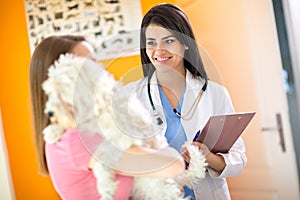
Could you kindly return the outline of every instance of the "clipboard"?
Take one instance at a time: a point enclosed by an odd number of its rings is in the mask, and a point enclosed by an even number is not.
[[[248,125],[254,116],[256,112],[245,112],[243,113],[237,113],[211,116],[204,127],[202,131],[197,133],[195,137],[195,141],[203,143],[208,146],[209,150],[213,153],[227,153],[232,146]]]

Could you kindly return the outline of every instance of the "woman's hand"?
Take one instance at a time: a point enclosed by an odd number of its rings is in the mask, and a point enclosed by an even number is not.
[[[201,151],[204,156],[206,156],[210,153],[211,153],[209,149],[205,144],[198,142],[193,142],[192,145],[197,146],[199,150],[200,151]]]
[[[202,152],[206,159],[208,166],[221,173],[224,169],[226,165],[224,158],[221,155],[212,153],[206,145],[202,143],[198,142],[192,142],[192,145],[197,146],[199,150],[200,151]],[[181,149],[181,154],[185,161],[188,163],[190,162],[190,158],[189,153],[184,145]]]
[[[197,146],[200,152],[201,151],[205,156],[208,155],[210,153],[211,153],[206,145],[202,143],[197,142],[193,142],[192,145]],[[181,154],[184,159],[188,164],[190,160],[190,156],[188,151],[187,150],[186,146],[183,146],[181,149]]]

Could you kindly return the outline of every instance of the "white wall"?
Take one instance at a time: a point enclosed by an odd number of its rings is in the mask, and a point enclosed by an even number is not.
[[[1,106],[0,108],[0,199],[3,200],[10,200],[15,199],[12,183],[11,175],[9,167],[8,158],[4,134],[2,123]]]

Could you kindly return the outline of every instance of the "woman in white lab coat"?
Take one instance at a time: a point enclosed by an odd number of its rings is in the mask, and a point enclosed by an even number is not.
[[[143,66],[144,78],[126,85],[125,90],[131,93],[133,98],[139,98],[156,118],[156,123],[162,127],[160,134],[165,134],[169,144],[181,152],[188,164],[189,156],[182,146],[186,141],[193,145],[199,146],[199,150],[206,154],[206,161],[208,164],[205,178],[194,183],[192,190],[185,187],[185,196],[195,199],[208,200],[226,200],[230,199],[230,195],[225,177],[239,175],[248,162],[245,153],[245,147],[242,138],[238,138],[228,153],[219,153],[215,154],[209,151],[207,146],[198,142],[193,142],[196,133],[203,128],[209,117],[213,115],[232,113],[234,109],[228,91],[223,86],[208,80],[199,52],[191,26],[187,17],[181,9],[171,4],[160,4],[151,8],[144,17],[141,26],[141,47],[140,51]]]

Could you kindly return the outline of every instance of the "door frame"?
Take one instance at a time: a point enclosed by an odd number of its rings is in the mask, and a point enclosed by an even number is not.
[[[284,26],[288,43],[287,45],[289,49],[290,63],[293,74],[291,74],[293,77],[293,98],[288,102],[293,102],[293,105],[289,105],[290,109],[290,115],[292,131],[294,142],[294,146],[297,160],[298,176],[299,181],[300,179],[300,145],[298,142],[300,138],[299,134],[300,108],[300,77],[295,75],[300,73],[300,26],[299,28],[300,20],[300,0],[288,0],[290,1],[282,0],[277,0],[281,2],[283,11],[285,26]]]

